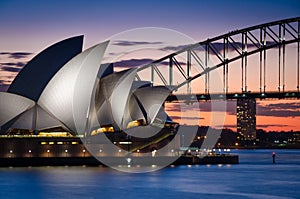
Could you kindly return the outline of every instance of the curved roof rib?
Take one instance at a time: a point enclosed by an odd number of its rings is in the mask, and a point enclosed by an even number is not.
[[[90,113],[89,112],[91,100],[94,94],[98,71],[104,54],[108,44],[108,41],[92,47],[79,54],[62,67],[50,81],[42,93],[37,103],[48,112],[56,117],[72,131],[80,133],[84,132],[88,117]]]
[[[77,36],[59,42],[49,47],[41,52],[26,64],[16,77],[8,89],[8,92],[20,95],[26,97],[35,101],[37,101],[47,84],[60,68],[65,64],[72,58],[82,51],[83,36]]]

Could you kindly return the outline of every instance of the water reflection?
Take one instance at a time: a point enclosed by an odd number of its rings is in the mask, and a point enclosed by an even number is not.
[[[276,153],[278,155],[276,164],[272,164],[271,151],[265,150],[258,150],[254,151],[237,151],[240,155],[240,165],[206,165],[172,166],[155,172],[138,174],[124,173],[120,172],[104,167],[58,167],[0,168],[0,198],[92,198],[118,198],[123,197],[132,199],[139,198],[251,198],[296,198],[300,195],[300,191],[296,187],[300,187],[300,150],[277,150]]]

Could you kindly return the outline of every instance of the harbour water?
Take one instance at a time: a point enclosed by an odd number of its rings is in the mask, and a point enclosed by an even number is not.
[[[241,198],[258,198],[267,199],[300,198],[300,150],[237,150],[231,152],[240,155],[240,164],[234,165],[201,165],[169,167],[155,172],[135,174],[131,173],[124,173],[103,167],[44,167],[0,168],[0,198],[3,199],[7,198],[11,199],[16,198],[74,198],[72,199],[81,198],[126,198],[130,199],[153,198],[157,199],[160,198],[202,198],[211,199],[220,198],[224,199]],[[276,152],[276,164],[272,164],[272,151]]]

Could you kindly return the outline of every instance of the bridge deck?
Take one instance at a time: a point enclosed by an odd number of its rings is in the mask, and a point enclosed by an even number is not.
[[[200,101],[205,100],[203,101],[212,100],[225,100],[230,99],[228,100],[245,98],[266,99],[300,99],[300,92],[296,91],[291,91],[289,92],[268,92],[264,93],[258,92],[230,93],[225,94],[225,93],[204,94],[182,94],[172,95],[168,96],[167,100],[165,101],[169,102],[185,100],[191,100],[189,101],[195,100]]]

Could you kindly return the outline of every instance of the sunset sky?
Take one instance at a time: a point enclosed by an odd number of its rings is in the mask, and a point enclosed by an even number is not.
[[[208,1],[158,1],[154,0],[150,1],[100,1],[96,0],[88,1],[71,0],[65,1],[54,0],[50,1],[31,1],[1,0],[0,6],[0,91],[5,91],[15,76],[28,61],[38,53],[47,47],[61,40],[78,35],[84,35],[84,49],[99,43],[118,33],[134,28],[153,27],[168,28],[179,32],[191,38],[195,41],[200,41],[226,33],[230,31],[277,20],[300,16],[300,0],[254,0],[250,1],[232,0],[226,1],[222,0]],[[271,101],[257,101],[257,128],[262,128],[266,130],[300,130],[300,100],[271,100]],[[209,125],[211,116],[208,103],[200,102],[200,114],[191,107],[183,122],[189,124]],[[225,127],[235,129],[236,122],[235,111],[235,101],[228,101],[227,107]],[[159,53],[142,52],[135,59],[156,59],[160,57]],[[177,116],[177,105],[171,104],[166,108],[171,115]],[[163,41],[152,41],[162,49],[168,47]],[[234,91],[239,90],[239,83],[232,82],[231,87]],[[295,51],[290,47],[291,60],[295,60]],[[288,69],[287,74],[293,80],[293,69]],[[122,57],[123,63],[131,63],[125,61],[136,57]],[[290,90],[296,88],[292,83],[288,83]],[[140,45],[140,39],[134,44],[134,40],[130,45]],[[253,80],[252,85],[255,91],[257,82]],[[253,77],[257,76],[255,70],[250,72]],[[231,77],[237,76],[231,71]],[[119,46],[125,45],[119,42]]]

